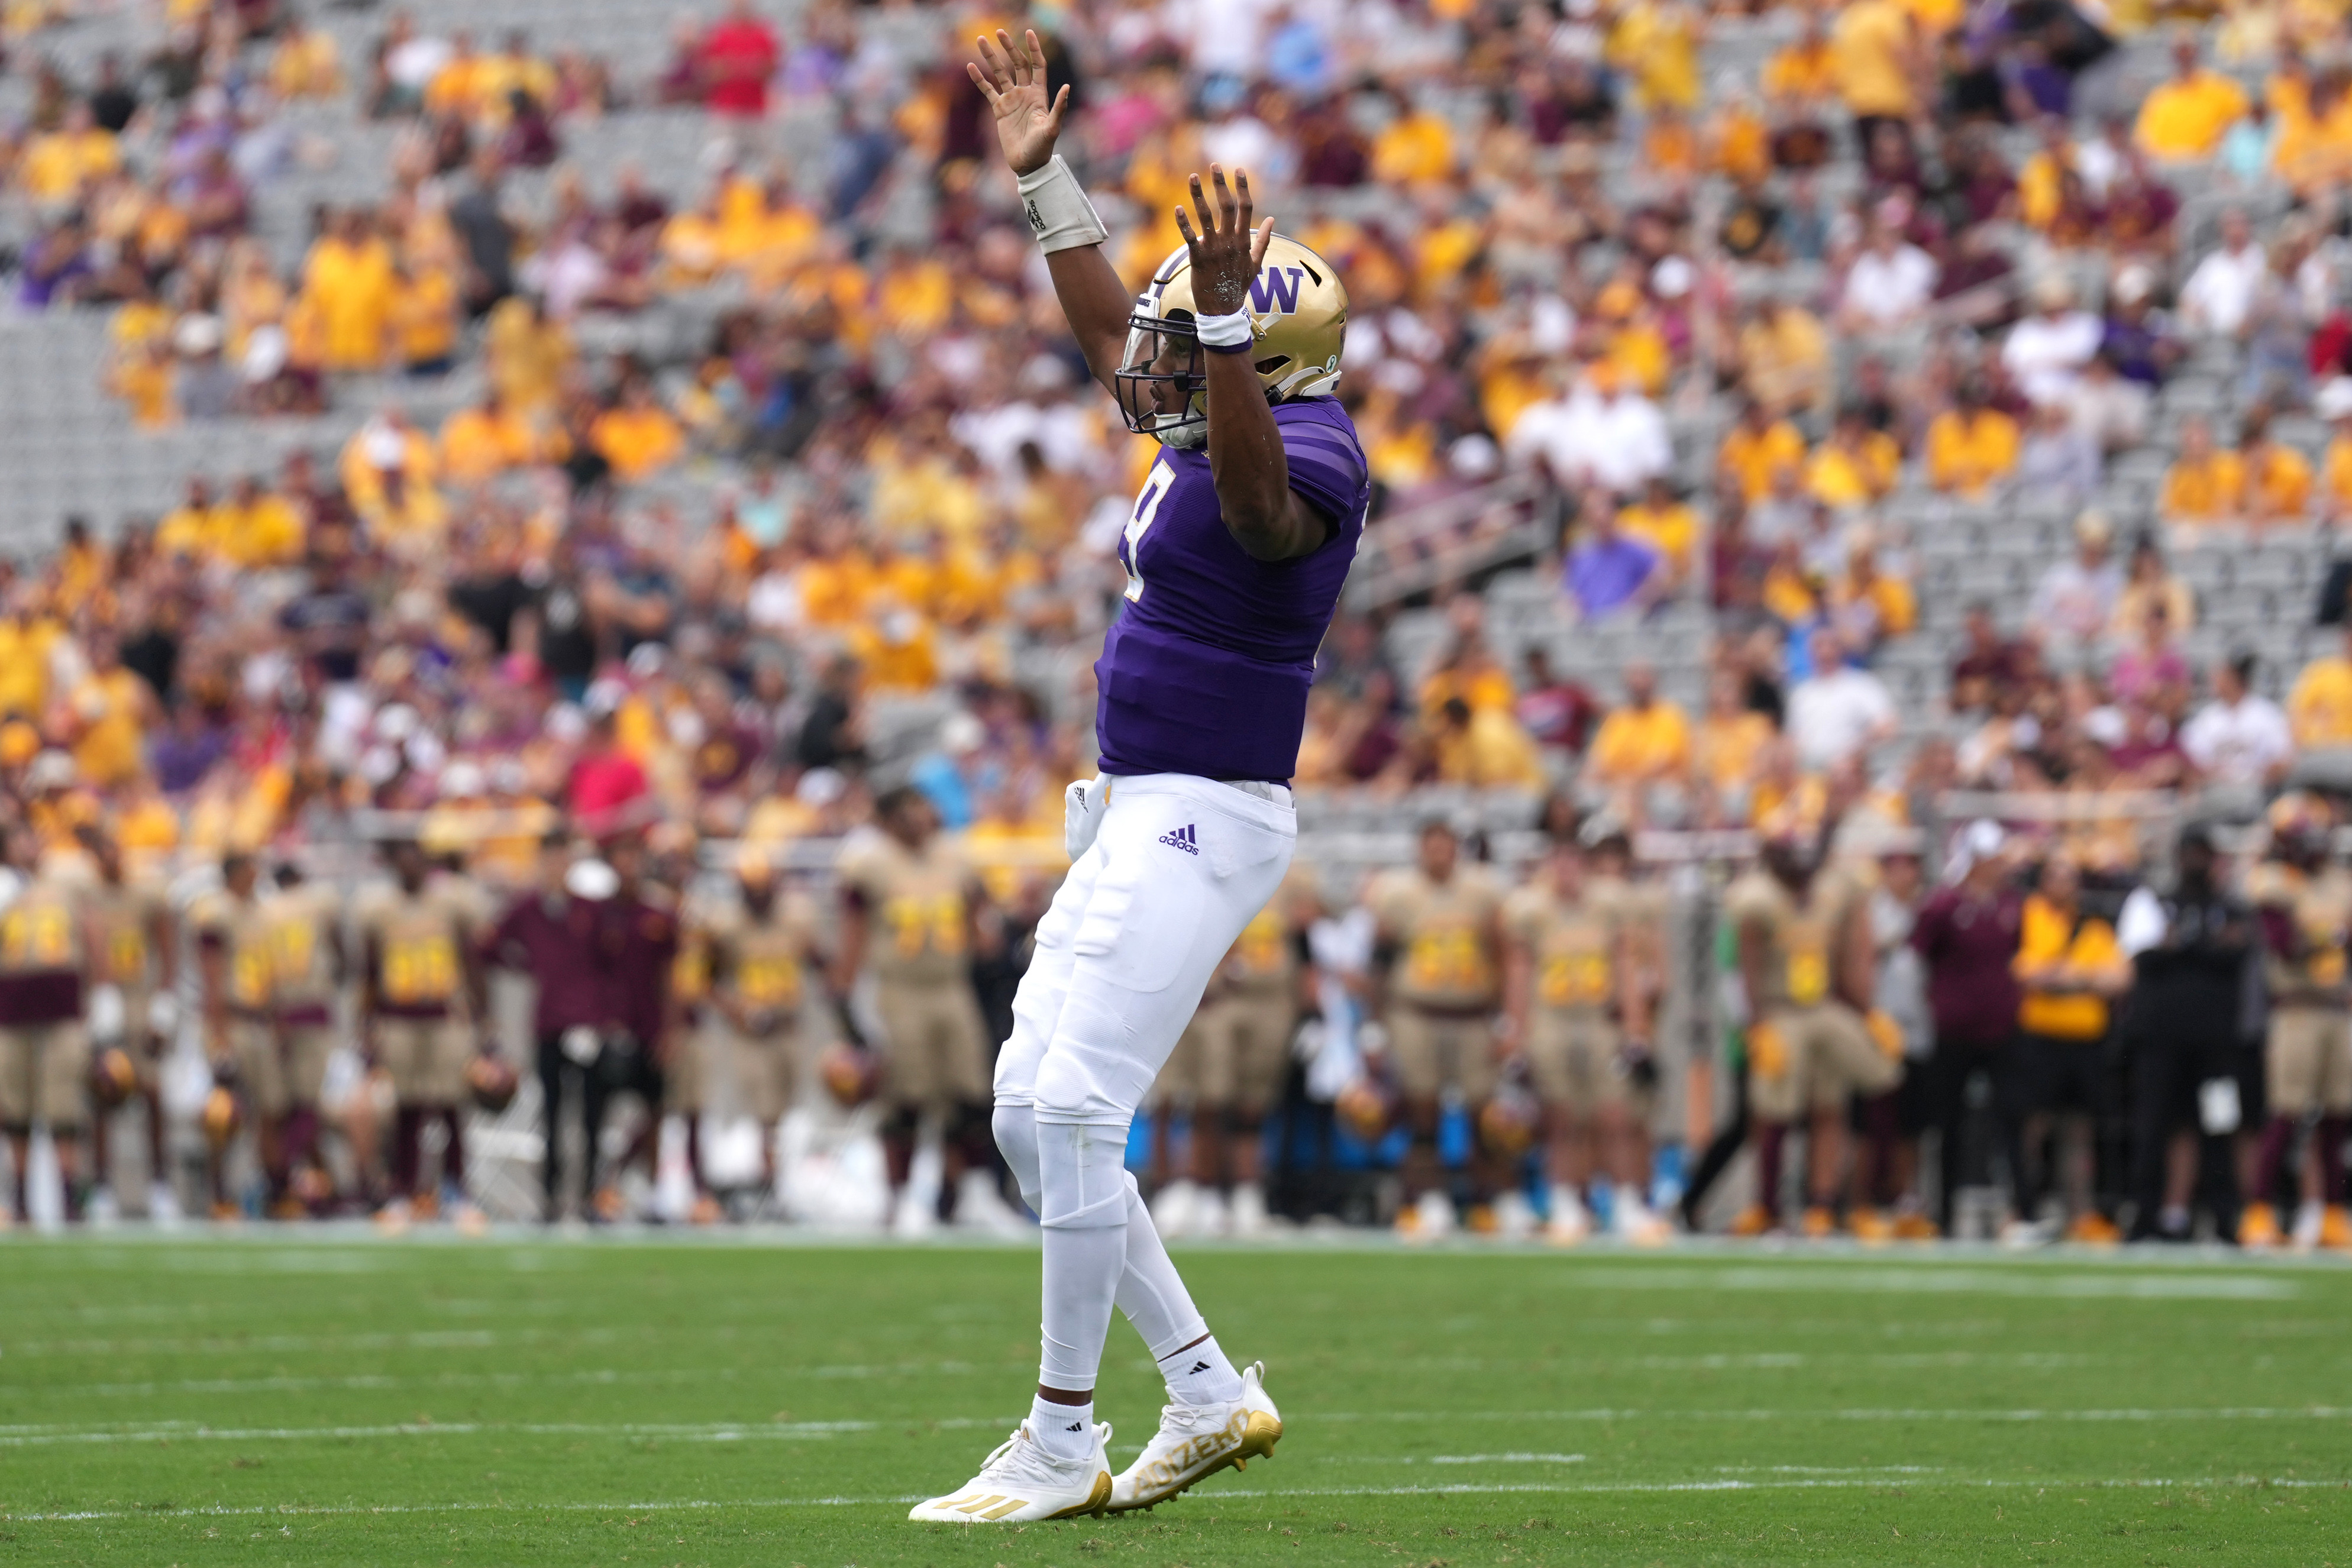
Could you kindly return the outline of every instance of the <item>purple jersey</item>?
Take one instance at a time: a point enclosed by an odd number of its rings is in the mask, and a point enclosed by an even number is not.
[[[1205,451],[1165,448],[1151,470],[1124,530],[1118,555],[1129,576],[1123,613],[1110,629],[1096,669],[1099,692],[1097,724],[1102,771],[1117,776],[1171,772],[1221,779],[1287,781],[1295,768],[1315,659],[1360,538],[1370,491],[1367,463],[1352,423],[1335,397],[1317,397],[1275,406],[1293,491],[1333,526],[1327,542],[1306,557],[1277,562],[1257,561],[1242,549],[1223,526]]]

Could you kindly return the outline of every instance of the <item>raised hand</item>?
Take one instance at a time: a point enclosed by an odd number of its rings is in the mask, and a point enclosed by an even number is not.
[[[995,45],[983,36],[976,40],[982,62],[967,64],[968,75],[985,95],[994,114],[1001,145],[1008,164],[1017,175],[1027,174],[1045,165],[1052,156],[1069,104],[1070,88],[1066,84],[1048,101],[1045,55],[1033,28],[1017,45],[1003,29],[997,30]]]
[[[1198,215],[1202,232],[1195,234],[1191,216],[1181,204],[1173,209],[1177,226],[1190,251],[1197,309],[1206,315],[1229,315],[1244,307],[1275,229],[1271,216],[1252,230],[1253,206],[1245,172],[1236,171],[1232,190],[1221,167],[1212,163],[1209,175],[1215,193],[1214,209],[1204,196],[1201,176],[1196,172],[1189,178],[1193,214]]]

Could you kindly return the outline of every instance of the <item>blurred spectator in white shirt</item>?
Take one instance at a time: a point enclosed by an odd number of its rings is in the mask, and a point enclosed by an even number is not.
[[[2104,329],[2098,317],[2077,308],[2073,287],[2064,278],[2053,276],[2039,280],[2033,290],[2035,311],[2012,326],[2000,351],[2000,361],[2021,391],[2038,407],[2062,402],[2077,384],[2084,368],[2098,350]]]
[[[2268,269],[2263,247],[2254,243],[2245,214],[2233,209],[2221,218],[2222,246],[2200,260],[2179,293],[2181,319],[2190,330],[2213,335],[2235,335],[2242,328]]]
[[[1844,643],[1833,632],[1819,631],[1810,642],[1813,673],[1792,686],[1787,703],[1787,731],[1804,767],[1816,769],[1829,768],[1895,733],[1898,712],[1884,684],[1874,674],[1848,664]]]
[[[2213,699],[2190,717],[2181,731],[2181,747],[2200,773],[2215,783],[2262,787],[2276,782],[2294,758],[2293,737],[2284,714],[2276,703],[2250,690],[2258,662],[2252,653],[2240,653],[2212,671]]]

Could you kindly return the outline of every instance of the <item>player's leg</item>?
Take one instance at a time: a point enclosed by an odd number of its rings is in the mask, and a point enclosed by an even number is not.
[[[1198,1191],[1192,1229],[1212,1238],[1227,1232],[1231,1218],[1227,1190],[1228,1130],[1234,1093],[1235,1006],[1229,998],[1222,997],[1201,1007],[1188,1033],[1196,1033],[1200,1046],[1190,1130],[1192,1179]]]
[[[334,1042],[331,1027],[309,1022],[287,1027],[284,1031],[289,1105],[284,1123],[281,1164],[288,1174],[291,1199],[289,1215],[314,1216],[323,1213],[334,1198],[332,1184],[320,1153],[320,1111],[328,1062]]]
[[[0,1025],[0,1134],[5,1134],[11,1165],[12,1189],[8,1205],[0,1211],[0,1226],[28,1219],[28,1167],[31,1127],[35,1113],[37,1057],[28,1030],[21,1026]]]
[[[422,1172],[422,1136],[427,1115],[420,1095],[421,1030],[412,1019],[379,1019],[373,1027],[375,1059],[392,1083],[394,1102],[394,1126],[390,1161],[389,1194],[378,1215],[380,1224],[396,1230],[411,1219],[419,1193]]]
[[[1539,1013],[1531,1019],[1523,1048],[1531,1087],[1538,1102],[1548,1190],[1547,1234],[1555,1240],[1569,1245],[1588,1237],[1591,1226],[1581,1191],[1590,1176],[1591,1147],[1588,1111],[1574,1071],[1572,1033],[1562,1021]]]
[[[1270,1110],[1281,1094],[1288,1072],[1290,1040],[1296,1021],[1287,998],[1251,999],[1236,1005],[1232,1109],[1226,1121],[1227,1166],[1231,1177],[1230,1220],[1234,1235],[1255,1235],[1265,1228],[1268,1217],[1265,1175],[1265,1126]]]
[[[984,1024],[976,993],[968,983],[959,983],[938,993],[939,1016],[934,1033],[940,1049],[940,1074],[945,1092],[942,1134],[942,1174],[935,1211],[941,1223],[956,1219],[968,1175],[989,1170],[988,1143],[991,1116]]]
[[[536,1069],[541,1092],[540,1117],[543,1144],[541,1167],[543,1201],[542,1220],[551,1224],[560,1218],[562,1210],[562,1147],[563,1090],[567,1062],[561,1034],[541,1035],[536,1042]],[[593,1164],[593,1148],[588,1155]]]
[[[274,1025],[258,1019],[248,1019],[234,1024],[237,1079],[244,1097],[265,1184],[265,1210],[275,1207],[285,1193],[285,1172],[281,1155],[281,1126],[288,1111],[288,1070]]]
[[[1156,1109],[1151,1149],[1147,1169],[1152,1195],[1150,1206],[1156,1228],[1165,1236],[1187,1235],[1197,1209],[1200,1187],[1194,1176],[1201,1116],[1201,1069],[1203,1028],[1202,1009],[1186,1026],[1154,1083],[1150,1100]],[[1176,1156],[1175,1124],[1181,1111],[1188,1126],[1186,1156],[1180,1172]]]
[[[1669,1228],[1649,1207],[1647,1197],[1651,1163],[1647,1128],[1654,1107],[1652,1093],[1632,1082],[1619,1058],[1622,1041],[1614,1027],[1600,1027],[1589,1035],[1582,1065],[1591,1085],[1592,1114],[1598,1155],[1612,1183],[1612,1228],[1619,1237],[1649,1246],[1667,1240]]]
[[[2322,1208],[2317,1244],[2330,1249],[2352,1249],[2352,1215],[2347,1215],[2344,1150],[2347,1134],[2352,1134],[2352,1017],[2336,1009],[2329,1013],[2321,1055],[2318,1116],[2312,1163],[2315,1165]]]
[[[2241,1245],[2258,1249],[2277,1246],[2284,1237],[2274,1203],[2281,1166],[2299,1125],[2315,1107],[2322,1071],[2327,1016],[2313,1009],[2281,1007],[2271,1014],[2265,1045],[2266,1095],[2271,1113],[2261,1134],[2250,1173],[2239,1228]]]
[[[1042,1214],[1044,1203],[1033,1103],[1036,1076],[1059,1020],[1076,964],[1076,936],[1105,860],[1099,848],[1079,859],[1035,930],[1034,955],[1015,993],[1013,1032],[999,1054],[994,1081],[996,1103],[992,1122],[996,1141],[1029,1208]],[[1195,1345],[1207,1330],[1167,1254],[1160,1237],[1130,1179],[1127,1254],[1115,1300],[1169,1376],[1173,1397],[1191,1385],[1188,1363],[1171,1368],[1177,1350]],[[1168,1085],[1178,1064],[1171,1052],[1154,1082]]]
[[[1748,1030],[1749,1095],[1756,1165],[1756,1202],[1733,1223],[1734,1234],[1757,1235],[1777,1230],[1783,1223],[1781,1186],[1788,1130],[1804,1103],[1801,1051],[1805,1037],[1793,1009],[1769,1012]]]
[[[1016,997],[1014,1036],[999,1057],[995,1124],[1001,1146],[1045,1226],[1043,1341],[1038,1391],[1030,1417],[975,1484],[1016,1471],[1065,1512],[1110,1501],[1110,1487],[1093,1492],[1106,1429],[1093,1424],[1093,1387],[1113,1306],[1123,1305],[1170,1375],[1175,1427],[1192,1427],[1187,1412],[1213,1413],[1201,1453],[1217,1460],[1165,1477],[1153,1470],[1171,1457],[1149,1445],[1131,1471],[1155,1489],[1138,1507],[1180,1490],[1205,1473],[1268,1448],[1279,1427],[1260,1394],[1261,1412],[1234,1414],[1238,1400],[1183,1406],[1184,1385],[1230,1366],[1211,1339],[1190,1333],[1200,1317],[1160,1248],[1123,1159],[1129,1124],[1226,949],[1279,882],[1296,831],[1289,812],[1202,780],[1159,780],[1115,794],[1097,839],[1039,926],[1037,956]],[[944,1498],[915,1509],[912,1518],[961,1517]],[[1179,845],[1167,831],[1194,825]],[[1239,1423],[1230,1444],[1214,1436]]]
[[[1387,1020],[1387,1053],[1400,1099],[1400,1116],[1410,1138],[1400,1171],[1402,1204],[1398,1218],[1399,1228],[1408,1234],[1436,1235],[1451,1229],[1457,1219],[1451,1198],[1442,1188],[1439,1138],[1444,1076],[1438,1021],[1413,1003],[1399,1000],[1389,1006]]]
[[[879,988],[874,1001],[882,1028],[883,1071],[885,1111],[880,1131],[894,1228],[924,1229],[929,1218],[908,1210],[906,1198],[923,1111],[941,1097],[934,1065],[938,1053],[930,1035],[931,1011],[924,1006],[922,989],[910,986]]]

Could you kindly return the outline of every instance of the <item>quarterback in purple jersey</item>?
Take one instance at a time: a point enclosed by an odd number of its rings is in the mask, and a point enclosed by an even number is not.
[[[1211,167],[1174,214],[1184,242],[1131,297],[1100,250],[1109,235],[1055,146],[1069,93],[1048,94],[1045,55],[1034,32],[1016,42],[1001,30],[969,71],[992,107],[1003,152],[1078,347],[1134,430],[1161,444],[1119,544],[1127,601],[1097,662],[1100,776],[1069,786],[1066,831],[1074,865],[1040,925],[994,1078],[993,1133],[1044,1231],[1042,1356],[1032,1412],[967,1484],[913,1509],[915,1521],[1012,1522],[1154,1506],[1217,1471],[1273,1452],[1283,1428],[1259,1365],[1235,1368],[1184,1288],[1123,1165],[1129,1124],[1228,949],[1280,883],[1296,843],[1290,789],[1314,662],[1360,537],[1370,483],[1358,435],[1335,397],[1348,306],[1344,287],[1324,258],[1255,220],[1246,173]],[[1129,1318],[1161,1369],[1169,1390],[1159,1427],[1132,1465],[1114,1476],[1092,1397],[1114,1307]]]

